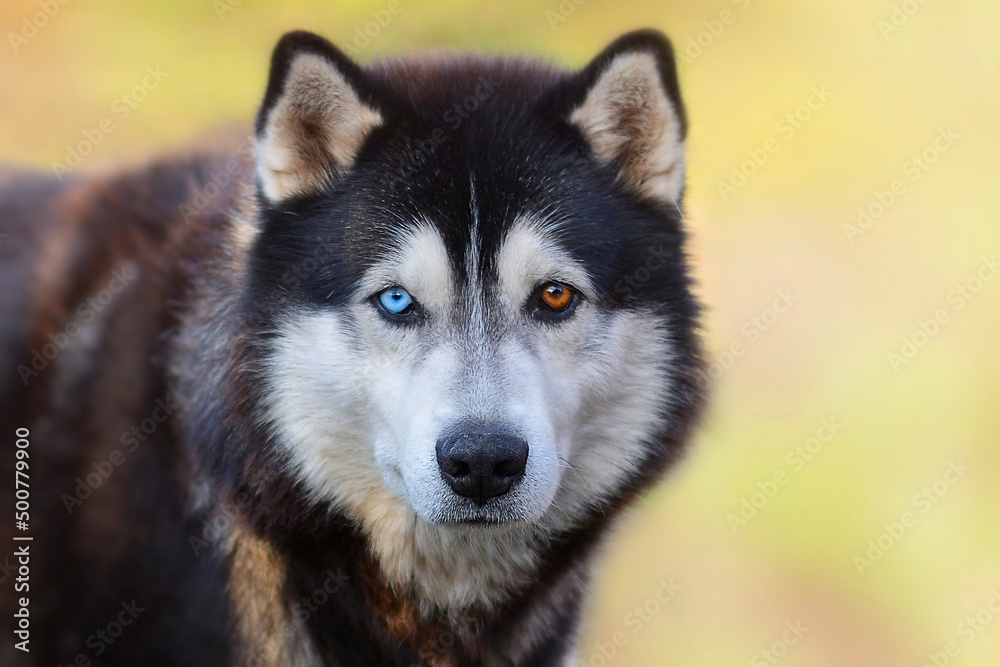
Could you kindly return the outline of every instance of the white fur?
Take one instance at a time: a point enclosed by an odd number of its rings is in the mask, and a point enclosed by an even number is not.
[[[460,299],[483,298],[481,289],[459,293],[442,239],[429,224],[400,239],[397,250],[364,276],[357,298],[346,308],[297,315],[284,322],[270,366],[269,415],[277,426],[277,439],[291,454],[296,473],[317,498],[325,499],[360,523],[370,537],[373,550],[389,580],[419,592],[428,605],[449,608],[496,602],[529,579],[540,549],[555,532],[577,525],[594,506],[614,495],[635,469],[660,421],[661,407],[668,398],[670,345],[659,319],[640,312],[606,312],[585,299],[592,288],[587,272],[551,240],[538,220],[528,217],[510,231],[496,259],[499,299],[487,307],[459,309]],[[435,444],[448,427],[467,418],[505,423],[530,443],[525,477],[504,497],[492,499],[481,510],[449,489],[437,466]],[[585,297],[574,316],[557,326],[538,323],[525,314],[522,306],[539,282],[563,281],[578,288]],[[426,320],[417,326],[397,326],[385,321],[367,298],[392,284],[405,287],[425,310]],[[502,525],[486,526],[455,522],[479,518]]]

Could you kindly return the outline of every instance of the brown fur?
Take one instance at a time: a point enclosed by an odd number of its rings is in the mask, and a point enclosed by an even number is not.
[[[578,76],[517,61],[458,59],[446,63],[382,64],[365,73],[318,37],[293,32],[279,44],[258,126],[260,199],[255,198],[252,155],[233,146],[109,176],[56,179],[0,172],[0,216],[11,236],[0,245],[0,269],[13,278],[0,303],[11,319],[0,325],[0,354],[10,372],[2,377],[0,433],[31,427],[33,496],[33,654],[0,653],[4,664],[65,664],[93,654],[87,636],[112,618],[123,599],[151,610],[118,639],[106,664],[131,665],[157,660],[171,665],[382,663],[439,665],[551,664],[570,650],[595,547],[621,509],[654,482],[679,451],[701,402],[694,376],[698,348],[689,329],[682,332],[690,353],[671,422],[630,477],[608,497],[594,498],[581,519],[544,534],[491,532],[499,547],[453,553],[467,544],[430,532],[420,545],[403,540],[414,531],[385,532],[404,566],[389,562],[372,526],[313,495],[267,427],[262,427],[261,355],[266,331],[254,327],[248,290],[257,236],[280,216],[295,216],[293,195],[323,187],[349,170],[365,139],[401,110],[372,102],[381,94],[409,96],[429,117],[419,121],[433,131],[435,114],[463,101],[486,77],[509,78],[507,96],[498,93],[489,127],[516,127],[516,112],[536,103],[577,125],[562,134],[620,171],[623,182],[642,196],[676,201],[683,184],[683,114],[663,68],[674,69],[667,43],[655,34],[636,34],[613,47],[629,51],[620,60],[610,51]],[[138,274],[43,368],[31,368],[32,356],[79,319],[79,305],[107,285],[113,271],[133,267]],[[79,483],[116,452],[163,398],[182,401],[85,499],[66,505]],[[440,583],[422,588],[421,571],[465,575],[482,589],[452,605]],[[335,596],[304,615],[297,600],[321,590],[327,570],[339,574]],[[457,151],[477,131],[476,122],[463,123],[446,145]],[[9,621],[16,602],[1,588],[0,611]],[[0,513],[11,513],[13,494],[0,487]],[[221,534],[207,538],[203,527],[226,518]],[[455,567],[482,553],[483,570]],[[474,144],[475,156],[497,146],[489,137]],[[268,274],[258,282],[281,287],[281,274]],[[11,457],[2,458],[0,474],[11,480]],[[220,172],[231,175],[207,197]],[[496,565],[486,585],[476,575]],[[596,164],[607,184],[615,174]],[[647,62],[635,49],[659,53]],[[696,305],[684,301],[692,320]]]
[[[571,115],[571,119],[587,137],[596,155],[605,162],[616,165],[624,181],[640,194],[672,202],[679,200],[684,178],[684,151],[681,121],[665,94],[655,60],[650,54],[626,53],[612,60],[601,74],[584,101]]]

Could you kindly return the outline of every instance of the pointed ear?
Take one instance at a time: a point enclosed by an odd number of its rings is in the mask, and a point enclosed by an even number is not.
[[[626,34],[611,44],[580,73],[574,103],[568,116],[569,121],[581,131],[597,159],[616,168],[620,178],[628,187],[641,196],[678,204],[684,189],[686,117],[680,96],[673,50],[667,38],[657,31],[643,30]]]
[[[367,91],[364,73],[355,63],[324,39],[311,33],[298,31],[286,34],[278,43],[273,53],[266,95],[256,120],[257,170],[260,187],[265,198],[275,204],[289,197],[314,191],[350,169],[364,141],[383,121],[382,114]]]

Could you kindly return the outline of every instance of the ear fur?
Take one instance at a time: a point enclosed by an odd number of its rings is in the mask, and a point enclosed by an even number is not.
[[[678,204],[684,191],[686,116],[680,96],[673,50],[668,39],[656,30],[642,30],[626,34],[607,47],[579,75],[577,97],[567,119],[580,130],[597,159],[616,168],[620,179],[640,196]]]
[[[257,173],[262,195],[272,203],[313,191],[350,169],[364,141],[383,121],[383,115],[367,91],[364,73],[354,62],[326,40],[309,32],[295,31],[282,36],[273,53],[267,90],[264,101],[256,119]]]

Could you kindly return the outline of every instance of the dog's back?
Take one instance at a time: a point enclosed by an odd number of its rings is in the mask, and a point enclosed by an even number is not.
[[[80,653],[95,664],[139,664],[158,654],[165,664],[221,664],[225,647],[225,616],[221,593],[222,577],[203,577],[211,562],[196,557],[186,538],[197,529],[184,525],[185,490],[176,480],[189,464],[178,444],[161,364],[163,338],[175,319],[174,304],[182,295],[184,265],[201,244],[212,242],[212,217],[232,206],[240,184],[234,181],[192,217],[193,200],[232,155],[167,160],[146,168],[103,177],[65,179],[9,169],[0,172],[0,218],[5,236],[0,238],[0,363],[5,371],[0,382],[3,409],[0,425],[8,454],[0,458],[0,509],[6,517],[15,515],[13,434],[28,427],[30,498],[28,529],[17,534],[34,539],[15,543],[30,550],[30,579],[17,592],[8,580],[0,589],[0,610],[9,625],[21,595],[30,599],[30,654],[3,642],[2,664],[60,664]],[[107,627],[120,621],[131,626],[117,638]],[[12,545],[14,525],[4,521],[5,541]],[[205,589],[205,581],[219,580],[220,590]]]

